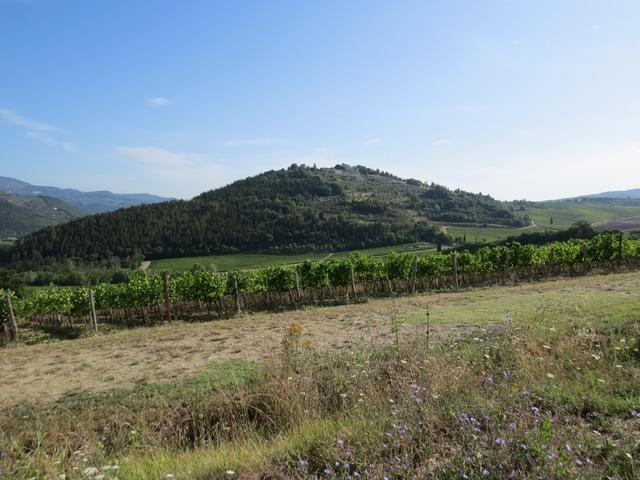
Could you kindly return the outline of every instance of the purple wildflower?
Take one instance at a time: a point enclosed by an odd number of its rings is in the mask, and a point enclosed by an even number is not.
[[[506,446],[506,441],[502,438],[496,438],[495,442],[496,444],[497,445],[502,447]]]

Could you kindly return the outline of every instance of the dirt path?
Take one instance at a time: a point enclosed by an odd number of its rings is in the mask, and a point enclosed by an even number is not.
[[[260,361],[268,358],[278,349],[285,327],[295,321],[303,325],[304,336],[311,339],[319,349],[345,349],[369,343],[378,344],[392,342],[393,317],[403,322],[401,333],[403,340],[425,333],[424,313],[428,305],[432,315],[432,338],[436,341],[482,326],[501,323],[506,312],[530,312],[545,304],[560,305],[567,299],[577,302],[590,298],[594,292],[605,295],[635,295],[640,305],[640,273],[631,273],[557,280],[514,287],[496,287],[456,293],[438,293],[398,299],[380,299],[364,304],[316,308],[281,313],[246,315],[226,320],[197,323],[177,323],[155,327],[141,328],[75,340],[39,345],[0,348],[0,407],[27,402],[50,402],[71,391],[99,391],[114,388],[129,388],[140,382],[166,382],[192,375],[210,363],[239,358]]]
[[[140,270],[145,271],[150,267],[151,263],[151,261],[145,261],[147,260],[143,261],[142,262],[139,268]]]

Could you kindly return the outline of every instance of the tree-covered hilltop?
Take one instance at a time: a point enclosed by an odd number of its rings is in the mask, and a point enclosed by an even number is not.
[[[434,221],[467,222],[516,226],[528,224],[529,220],[521,216],[513,209],[485,195],[468,193],[414,180],[404,180],[387,173],[362,167],[339,166],[327,169],[294,165],[286,169],[266,172],[202,194],[188,201],[172,201],[158,204],[142,205],[82,218],[66,224],[41,230],[21,239],[10,252],[11,261],[36,264],[75,257],[91,261],[117,256],[122,259],[142,255],[153,258],[215,254],[249,251],[278,252],[325,251],[381,246],[416,241],[446,242],[448,238]]]

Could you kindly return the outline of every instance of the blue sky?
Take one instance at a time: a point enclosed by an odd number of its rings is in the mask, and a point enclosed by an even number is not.
[[[184,198],[270,168],[282,168],[294,162],[327,166],[337,163],[362,164],[401,175],[489,194],[501,199],[545,199],[640,186],[640,4],[637,0],[351,1],[166,1],[0,0],[0,173],[38,184],[129,192],[143,191]]]

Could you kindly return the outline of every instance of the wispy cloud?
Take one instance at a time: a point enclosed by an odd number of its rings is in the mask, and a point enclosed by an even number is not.
[[[273,138],[265,137],[257,137],[253,138],[244,138],[230,139],[226,141],[223,145],[228,148],[241,147],[268,146],[269,145],[278,145],[282,143],[282,140]]]
[[[74,152],[77,148],[72,144],[64,141],[60,141],[48,134],[40,132],[28,131],[26,134],[28,137],[41,143],[52,146],[61,148],[68,152]]]
[[[113,149],[119,154],[134,161],[140,167],[144,168],[145,174],[159,184],[159,188],[171,195],[177,194],[186,198],[194,194],[209,190],[222,184],[225,180],[230,170],[227,166],[210,161],[205,154],[195,153],[174,152],[166,149],[154,146],[117,146]]]
[[[364,142],[363,145],[366,147],[373,147],[380,146],[383,142],[382,138],[378,137],[372,137]]]
[[[10,124],[32,131],[55,132],[60,130],[58,128],[45,123],[34,121],[22,116],[11,110],[3,108],[0,108],[0,117]]]
[[[435,147],[450,145],[453,141],[451,138],[440,138],[431,142],[431,145]]]
[[[160,108],[168,106],[171,102],[167,98],[163,97],[153,97],[148,100],[147,104],[152,107]]]
[[[57,127],[53,126],[49,124],[29,119],[9,109],[4,108],[0,108],[0,119],[4,120],[9,124],[17,127],[25,131],[27,137],[40,143],[63,149],[68,152],[72,152],[77,149],[73,144],[57,139],[54,135],[62,131]]]

